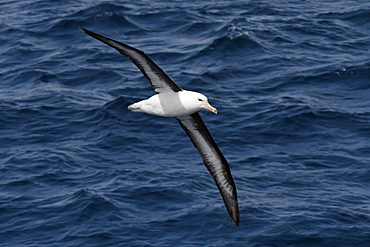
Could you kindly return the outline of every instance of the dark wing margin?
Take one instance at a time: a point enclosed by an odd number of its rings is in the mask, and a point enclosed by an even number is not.
[[[140,50],[123,43],[114,40],[95,33],[83,28],[79,28],[84,32],[90,36],[116,49],[120,53],[128,58],[139,68],[142,73],[149,81],[154,89],[156,93],[171,92],[176,92],[183,90],[175,84],[166,74],[163,70],[152,61],[144,52]]]
[[[189,116],[179,117],[176,118],[191,140],[203,159],[205,165],[213,177],[216,184],[221,194],[227,210],[236,227],[239,227],[239,211],[236,188],[226,159],[221,152],[201,118],[198,112],[196,112]]]

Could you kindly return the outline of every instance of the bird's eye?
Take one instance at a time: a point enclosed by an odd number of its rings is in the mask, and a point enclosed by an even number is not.
[[[198,98],[198,101],[204,101],[202,99]]]

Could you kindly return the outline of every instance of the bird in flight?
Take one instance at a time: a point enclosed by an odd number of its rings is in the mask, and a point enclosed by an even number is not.
[[[144,52],[128,45],[106,37],[85,29],[81,27],[81,30],[90,36],[114,48],[120,53],[132,61],[140,70],[144,76],[148,79],[156,94],[151,97],[128,106],[128,109],[134,112],[142,112],[158,116],[167,117],[175,117],[181,126],[187,134],[201,156],[206,167],[213,177],[216,184],[220,192],[227,210],[236,227],[239,227],[239,211],[237,195],[235,184],[227,161],[215,142],[199,114],[198,111],[202,109],[206,109],[216,114],[218,110],[210,105],[206,96],[197,92],[189,91],[182,89],[173,82],[160,67],[153,62]]]

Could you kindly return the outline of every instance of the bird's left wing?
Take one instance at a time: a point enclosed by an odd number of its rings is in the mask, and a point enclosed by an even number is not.
[[[228,212],[231,218],[235,223],[238,228],[239,224],[239,212],[236,188],[226,159],[221,152],[201,118],[198,112],[196,112],[188,116],[180,117],[176,117],[182,127],[188,135],[203,159],[205,165],[213,177],[216,184],[221,194]]]
[[[163,70],[152,61],[144,52],[140,50],[123,43],[117,41],[103,36],[95,33],[91,31],[81,28],[81,30],[90,36],[116,49],[118,52],[127,57],[139,68],[142,73],[149,81],[154,89],[156,93],[177,92],[183,90],[175,84],[166,74]]]

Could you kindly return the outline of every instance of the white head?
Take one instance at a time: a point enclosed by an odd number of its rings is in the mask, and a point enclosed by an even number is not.
[[[183,103],[184,107],[190,109],[194,110],[194,112],[198,111],[204,108],[205,109],[209,110],[216,114],[217,114],[217,109],[213,107],[210,105],[206,96],[200,93],[189,91],[180,91],[181,95],[181,102]]]

